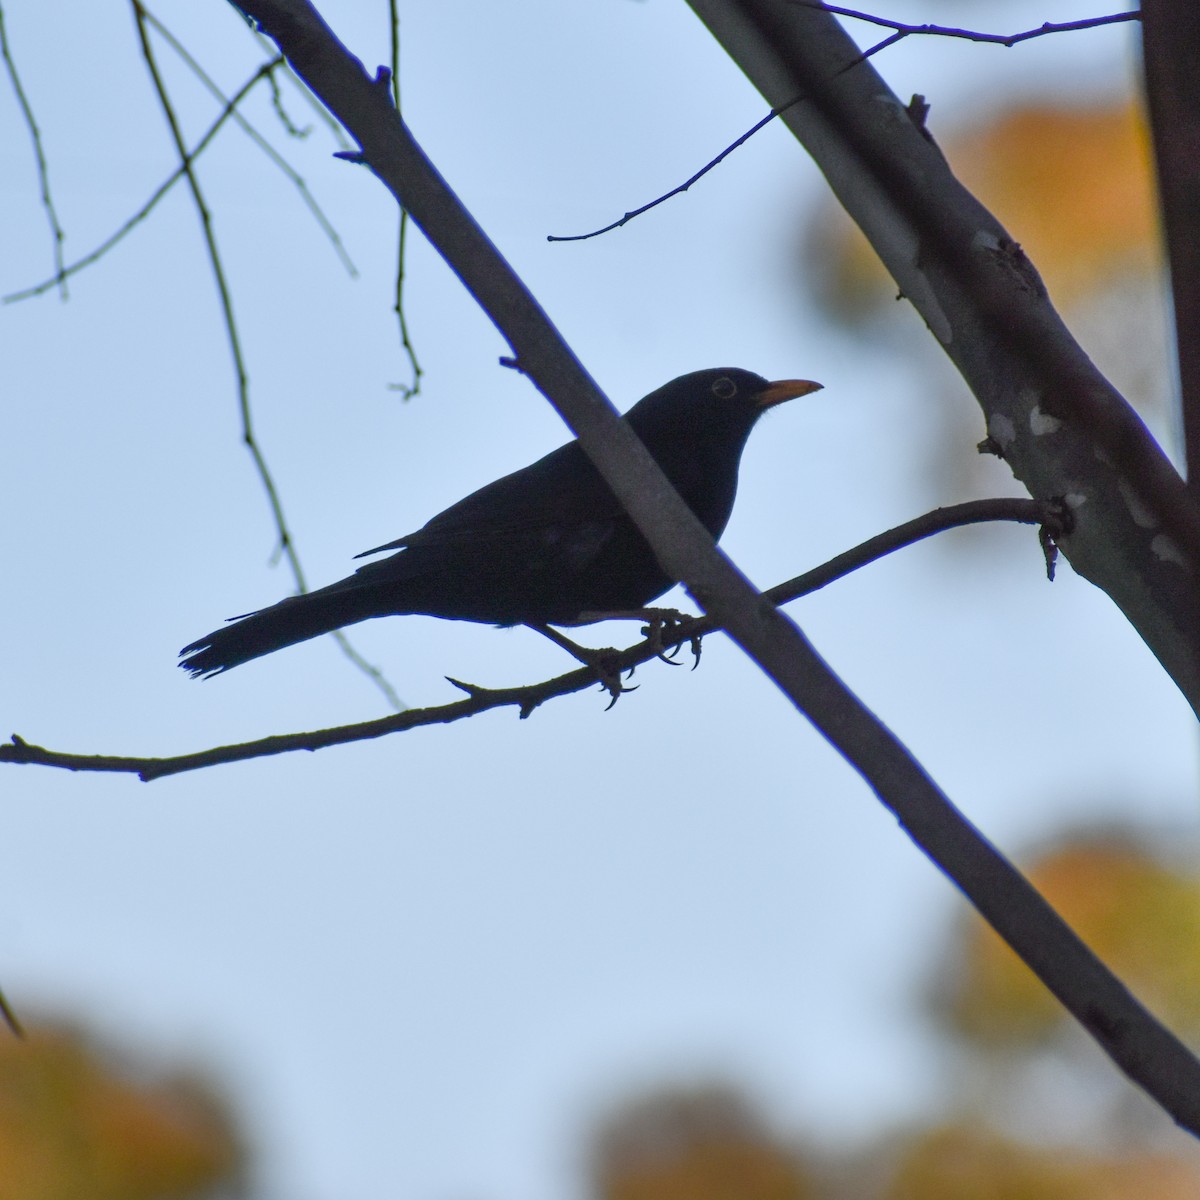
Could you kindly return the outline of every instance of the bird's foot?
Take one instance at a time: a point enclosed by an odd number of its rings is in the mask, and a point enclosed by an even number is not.
[[[644,616],[648,623],[639,630],[658,658],[669,665],[679,665],[678,656],[684,642],[688,641],[693,657],[693,671],[699,664],[703,639],[696,633],[678,640],[668,649],[665,642],[694,618],[690,615],[679,610],[666,608],[649,608],[644,611]]]
[[[548,625],[539,624],[530,626],[595,672],[601,685],[612,697],[605,711],[610,710],[623,693],[636,690],[636,686],[626,686],[621,679],[619,651],[612,647],[596,649],[581,646]]]
[[[673,608],[653,607],[644,607],[634,609],[607,611],[588,611],[581,613],[576,623],[581,624],[620,619],[644,621],[648,623],[639,632],[647,639],[656,656],[670,665],[678,665],[676,659],[683,639],[690,643],[694,658],[693,668],[698,665],[700,653],[700,637],[692,636],[682,639],[668,650],[666,643],[668,636],[680,627],[695,619],[692,615]]]

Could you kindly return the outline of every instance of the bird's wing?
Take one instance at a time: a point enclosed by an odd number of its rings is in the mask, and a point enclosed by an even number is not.
[[[390,550],[446,547],[536,531],[608,523],[623,516],[617,500],[577,443],[569,443],[530,465],[490,483],[441,512],[416,532],[361,553],[359,558]]]

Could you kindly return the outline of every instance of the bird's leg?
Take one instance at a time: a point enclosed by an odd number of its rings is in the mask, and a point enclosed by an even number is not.
[[[608,707],[612,707],[623,692],[636,690],[636,687],[627,687],[622,683],[618,666],[618,653],[614,648],[592,649],[578,644],[547,624],[532,624],[528,626],[546,637],[596,673],[601,684],[612,698]]]
[[[663,608],[649,608],[643,611],[648,624],[641,629],[642,636],[646,637],[659,659],[671,665],[678,665],[677,658],[683,643],[678,641],[668,652],[663,645],[663,633],[673,633],[687,621],[692,619],[689,615],[675,609]],[[693,658],[693,670],[699,665],[701,646],[700,636],[694,635],[689,640]]]
[[[667,652],[663,643],[664,632],[670,632],[692,619],[691,615],[676,609],[659,607],[644,607],[635,609],[605,612],[585,612],[580,615],[580,623],[612,619],[634,619],[648,622],[640,631],[649,642],[656,656],[670,665],[678,665],[676,661],[681,642]],[[689,639],[694,658],[693,669],[700,663],[701,640],[697,635]]]

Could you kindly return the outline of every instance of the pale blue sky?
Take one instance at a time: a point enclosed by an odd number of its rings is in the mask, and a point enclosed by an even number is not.
[[[597,692],[550,704],[522,723],[509,711],[361,745],[222,768],[154,783],[10,767],[0,772],[0,979],[17,1009],[78,1019],[113,1039],[203,1064],[228,1081],[253,1143],[263,1196],[293,1199],[553,1200],[578,1194],[580,1138],[590,1116],[637,1084],[721,1073],[757,1089],[778,1119],[834,1146],[930,1111],[939,1099],[940,1063],[914,1016],[921,984],[962,904],[838,758],[724,640],[712,638],[697,672],[651,665],[611,713]],[[418,137],[620,407],[682,371],[721,364],[824,381],[827,390],[776,412],[753,434],[725,547],[759,585],[771,585],[956,492],[926,476],[928,432],[969,395],[894,338],[879,347],[830,328],[796,289],[795,254],[822,180],[787,132],[768,128],[689,194],[613,235],[583,245],[547,245],[544,235],[590,229],[679,182],[762,115],[764,105],[682,3],[457,3],[402,6],[405,111]],[[165,754],[380,715],[379,697],[325,639],[198,684],[173,667],[177,649],[222,620],[288,593],[266,507],[240,439],[229,362],[193,209],[179,189],[134,237],[72,284],[68,305],[51,295],[0,310],[5,396],[1,729],[66,751]],[[283,179],[233,127],[201,162],[246,346],[258,429],[314,584],[348,574],[353,554],[416,527],[448,502],[562,442],[561,423],[525,382],[495,364],[505,346],[418,235],[409,262],[410,321],[428,375],[422,397],[405,405],[385,385],[404,376],[389,308],[395,208],[368,173],[332,161],[324,134],[287,147],[363,271],[352,283]],[[1030,531],[983,529],[952,535],[982,548],[961,556],[927,544],[791,607],[819,648],[988,835],[1013,854],[1077,821],[1112,818],[1180,838],[1195,834],[1195,725],[1185,704],[1108,600],[1065,568],[1050,588]],[[6,5],[9,33],[42,127],[70,258],[92,249],[172,170],[173,157],[122,6],[80,5],[68,35],[43,5]],[[1003,50],[952,44],[900,46],[877,63],[899,94],[926,93],[935,128],[1009,93],[1092,93],[1128,79],[1132,27]],[[357,628],[353,636],[413,705],[453,699],[444,675],[503,686],[561,671],[562,654],[534,634],[408,617]],[[10,96],[0,88],[5,293],[46,277],[51,259],[27,141]],[[155,9],[230,91],[255,67],[258,51],[227,6],[192,1]],[[326,18],[368,65],[387,59],[385,4],[326,0]],[[1006,4],[1012,28],[1092,13],[1084,2]],[[161,50],[194,137],[215,109]],[[979,20],[979,6],[911,4],[912,19]],[[249,110],[281,145],[262,95]]]

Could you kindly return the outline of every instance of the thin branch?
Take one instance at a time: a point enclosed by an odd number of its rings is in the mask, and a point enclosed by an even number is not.
[[[217,244],[210,211],[187,151],[182,132],[172,103],[161,76],[149,37],[149,18],[141,0],[131,0],[144,59],[180,159],[180,166],[192,194],[214,278],[235,373],[243,441],[254,462],[276,526],[279,552],[286,557],[299,591],[308,591],[305,575],[288,526],[276,485],[254,431],[249,395],[249,379],[223,262]],[[361,656],[342,632],[333,635],[344,655],[371,679],[394,709],[403,709],[403,703],[380,671]]]
[[[419,395],[424,371],[418,359],[409,329],[404,302],[404,291],[409,227],[410,223],[406,210],[401,209],[397,247],[397,259],[393,310],[397,318],[402,349],[407,357],[411,374],[411,384],[389,384],[389,390],[398,391],[405,402]]]
[[[594,669],[585,667],[535,684],[496,689],[450,681],[468,693],[468,699],[440,706],[408,710],[385,718],[322,730],[283,735],[166,758],[73,754],[53,751],[28,743],[14,733],[10,744],[0,744],[0,762],[46,766],[76,771],[130,773],[146,781],[212,766],[302,750],[309,751],[371,739],[434,724],[446,724],[501,707],[516,707],[522,720],[548,700],[584,690],[598,682]],[[1003,498],[972,501],[931,511],[872,538],[822,564],[763,593],[765,597],[778,606],[810,594],[879,559],[946,530],[985,522],[1008,521],[1046,526],[1054,533],[1063,517],[1058,508],[1030,500]],[[699,640],[718,629],[711,617],[699,617],[671,626],[616,653],[615,672],[623,673],[663,655],[663,651]]]
[[[800,102],[804,97],[800,95],[783,105],[773,109],[684,182],[655,199],[633,210],[627,212],[620,218],[603,227],[588,233],[573,235],[547,235],[547,242],[569,242],[587,240],[620,228],[630,221],[676,196],[686,192],[697,182],[717,166],[727,157],[773,120],[793,105]]]
[[[144,9],[148,21],[214,97],[223,102],[234,120],[268,158],[290,181],[328,239],[351,278],[357,278],[358,272],[338,232],[310,192],[305,180],[292,166],[260,133],[235,105],[230,103],[220,88],[187,49],[153,13]],[[290,136],[301,137],[306,135],[294,127],[283,110],[276,81],[272,70],[269,79],[276,111]],[[286,62],[279,56],[273,62],[272,66]]]
[[[1011,35],[994,35],[931,25],[905,25],[858,11],[822,3],[818,0],[791,0],[799,5],[866,21],[897,31],[865,51],[856,59],[841,69],[846,71],[912,34],[942,35],[1011,46],[1028,39],[1053,33],[1073,31],[1139,19],[1140,13],[1135,11],[1059,24],[1047,23],[1038,28]],[[573,235],[547,235],[548,242],[569,242],[587,240],[613,231],[680,194],[685,193],[733,152],[768,124],[805,98],[802,94],[773,109],[684,182],[647,203],[625,213],[621,218],[588,233]]]
[[[390,389],[399,392],[403,400],[409,400],[419,395],[423,370],[417,357],[408,326],[404,302],[404,290],[409,218],[407,210],[401,206],[400,210],[395,287],[394,310],[397,317],[401,346],[408,359],[412,382],[408,384],[390,384]],[[400,84],[400,49],[398,0],[389,0],[390,32],[390,67],[393,105],[397,112],[401,111]]]
[[[3,8],[0,4],[0,51],[32,142],[38,174],[42,205],[51,229],[54,267],[54,281],[59,287],[61,300],[69,299],[64,262],[64,250],[65,235],[58,218],[50,187],[48,167],[41,140],[41,134],[30,103],[22,85],[8,39]],[[15,1036],[23,1039],[24,1031],[6,996],[0,990],[0,1018]]]
[[[315,115],[323,124],[342,150],[348,150],[351,144],[342,128],[288,64],[286,70],[286,76]],[[274,106],[281,123],[289,135],[299,137],[307,136],[306,131],[300,129],[293,123],[283,107],[281,92],[277,88],[273,95]],[[275,47],[268,37],[262,34],[254,23],[248,20],[247,24],[257,42],[267,54],[273,54]]]
[[[932,24],[907,24],[862,11],[825,3],[820,0],[790,0],[794,4],[862,21],[893,30],[899,35],[887,38],[863,56],[867,57],[909,35],[939,36],[964,39],[979,43],[1001,45],[1010,48],[1022,42],[1050,34],[1079,31],[1127,22],[1141,20],[1141,10],[1134,10],[1062,23],[1047,22],[1037,27],[1013,34],[994,34]]]
[[[796,577],[764,592],[764,596],[777,605],[785,604],[814,592],[869,564],[944,531],[981,523],[1004,521],[1040,525],[1053,540],[1066,534],[1070,520],[1069,511],[1060,505],[1019,498],[996,498],[970,501],[938,508],[875,536]],[[708,623],[705,632],[714,627]]]
[[[0,54],[3,58],[16,97],[31,138],[37,167],[42,205],[51,229],[55,271],[53,284],[59,286],[62,300],[68,299],[63,254],[65,235],[58,218],[50,187],[48,167],[43,148],[40,131],[30,103],[24,90],[8,40],[2,4],[0,6]]]
[[[295,138],[302,141],[312,132],[312,125],[299,126],[295,124],[287,109],[283,107],[283,90],[275,76],[271,76],[271,108],[275,110],[276,118],[289,138]],[[338,140],[338,145],[343,146],[344,136]],[[292,72],[288,71],[288,77],[294,79]]]
[[[61,276],[66,278],[78,273],[99,260],[143,221],[178,181],[186,176],[188,167],[197,160],[251,89],[263,78],[269,78],[272,71],[283,63],[282,57],[277,57],[259,68],[228,101],[224,109],[191,151],[182,156],[180,165],[151,195],[148,200],[111,235],[90,252],[62,269]],[[3,304],[15,303],[44,294],[59,283],[57,275],[40,283],[3,297]]]

